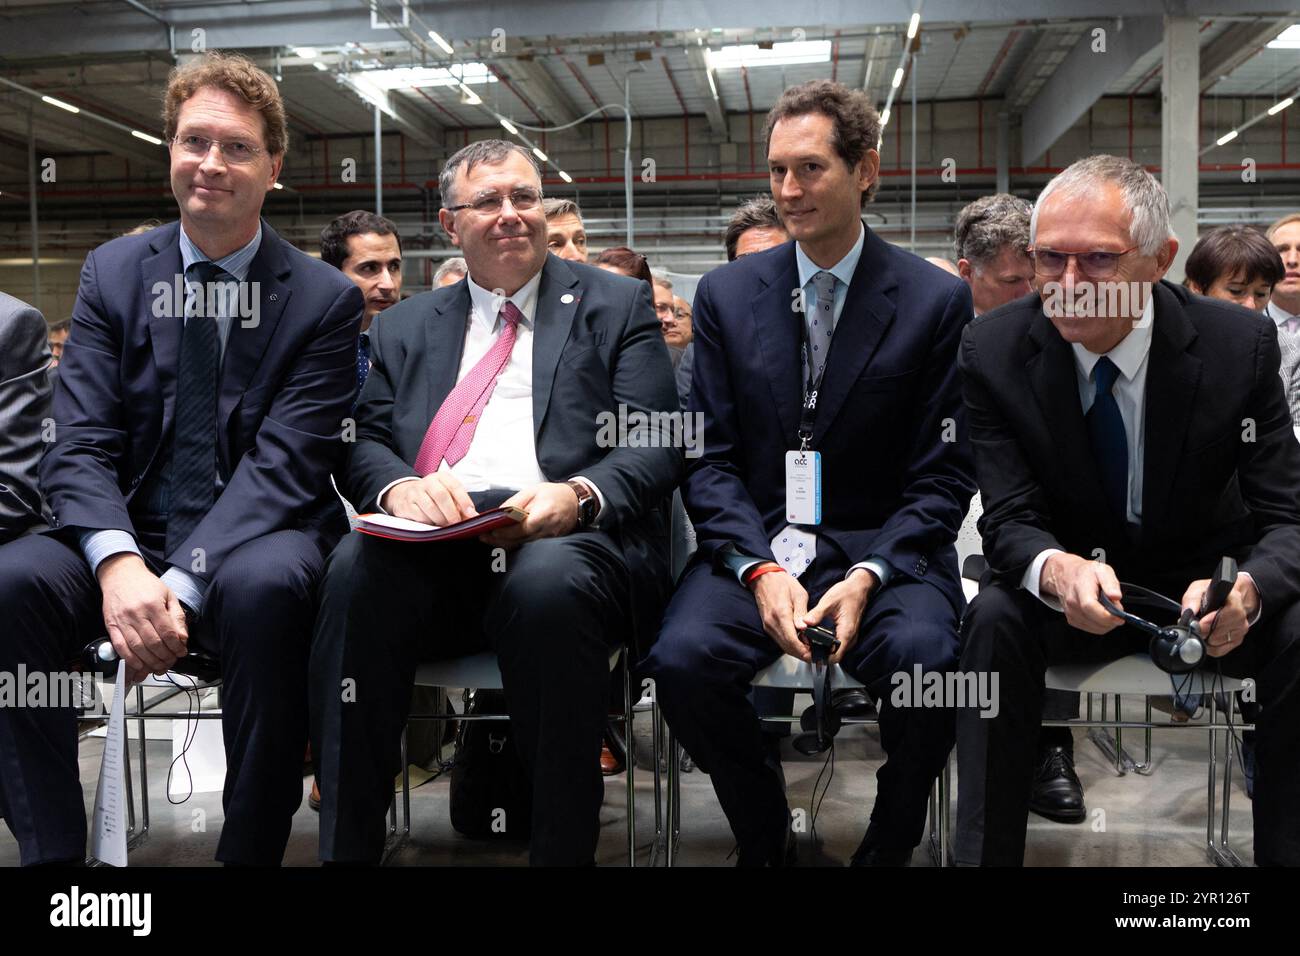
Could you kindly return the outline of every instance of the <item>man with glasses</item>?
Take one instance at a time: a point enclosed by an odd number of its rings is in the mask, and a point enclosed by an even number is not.
[[[328,479],[346,449],[340,435],[355,393],[354,362],[363,297],[345,276],[281,240],[259,214],[280,172],[288,142],[284,108],[274,81],[242,56],[210,54],[175,69],[169,78],[163,114],[180,221],[101,245],[86,257],[54,405],[55,437],[40,465],[41,484],[53,513],[53,534],[28,536],[0,550],[0,603],[7,619],[0,633],[0,670],[61,671],[91,642],[107,635],[132,681],[166,672],[196,650],[220,660],[227,769],[218,860],[229,864],[278,865],[302,794],[302,755],[307,732],[307,657],[318,582],[328,553],[348,525]],[[24,864],[82,860],[87,825],[77,761],[76,713],[70,708],[0,708],[0,794]]]
[[[499,663],[515,739],[532,777],[532,819],[502,821],[506,833],[531,834],[530,860],[537,865],[580,865],[594,863],[603,786],[598,759],[606,720],[611,649],[653,634],[669,592],[667,499],[682,474],[683,451],[641,441],[611,442],[601,417],[657,414],[676,408],[670,365],[646,284],[548,254],[539,170],[529,151],[506,141],[488,140],[467,145],[448,160],[440,176],[440,222],[467,261],[467,281],[408,299],[386,312],[373,341],[373,366],[357,415],[357,439],[339,483],[341,491],[361,508],[437,526],[451,524],[503,503],[528,513],[523,523],[473,539],[420,546],[353,533],[330,556],[312,651],[312,744],[321,766],[321,859],[333,863],[374,863],[380,858],[415,668],[419,661],[493,650]]]
[[[1098,663],[1145,651],[1149,640],[1102,606],[1101,595],[1125,609],[1122,581],[1178,598],[1195,616],[1220,556],[1234,556],[1241,572],[1222,610],[1199,617],[1210,655],[1225,673],[1256,678],[1263,707],[1259,720],[1254,810],[1256,863],[1300,865],[1300,602],[1300,456],[1278,374],[1279,352],[1275,323],[1163,281],[1177,249],[1164,188],[1143,167],[1129,160],[1103,155],[1077,161],[1046,185],[1035,206],[1029,234],[1037,293],[986,313],[966,328],[959,360],[983,505],[982,538],[990,569],[963,622],[962,670],[999,675],[1000,705],[995,716],[964,710],[958,717],[959,799],[955,859],[965,865],[1021,865],[1024,857],[1026,822],[1046,667],[1059,663]]]

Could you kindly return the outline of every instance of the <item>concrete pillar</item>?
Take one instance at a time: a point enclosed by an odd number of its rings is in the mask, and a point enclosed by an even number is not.
[[[1184,263],[1197,238],[1199,128],[1198,123],[1198,105],[1200,93],[1199,40],[1200,23],[1196,17],[1166,16],[1164,20],[1161,122],[1161,178],[1170,198],[1171,224],[1181,246],[1167,277],[1176,283],[1182,280]]]

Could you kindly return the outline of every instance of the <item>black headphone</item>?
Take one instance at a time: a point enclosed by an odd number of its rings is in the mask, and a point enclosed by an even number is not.
[[[838,650],[840,644],[833,631],[821,626],[811,626],[800,631],[800,637],[810,647],[814,674],[813,691],[814,704],[801,715],[800,726],[803,732],[793,737],[791,744],[798,752],[806,756],[816,756],[831,748],[835,734],[839,731],[841,724],[840,717],[831,706],[831,670],[828,659]]]
[[[1234,559],[1224,556],[1220,561],[1210,585],[1207,589],[1198,612],[1182,608],[1179,603],[1161,594],[1136,585],[1121,583],[1126,599],[1135,598],[1134,603],[1145,603],[1171,608],[1180,614],[1177,624],[1161,626],[1119,608],[1108,599],[1104,592],[1099,592],[1099,602],[1113,615],[1151,635],[1148,651],[1153,662],[1162,670],[1171,674],[1183,674],[1194,670],[1203,663],[1207,655],[1207,644],[1196,623],[1199,618],[1222,608],[1237,579],[1237,565]]]

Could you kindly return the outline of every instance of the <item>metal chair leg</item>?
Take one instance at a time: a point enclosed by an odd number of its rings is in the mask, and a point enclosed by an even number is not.
[[[680,778],[679,751],[672,728],[668,727],[667,739],[668,769],[667,802],[667,831],[665,847],[666,866],[670,868],[675,865],[677,842],[679,832],[680,796]]]

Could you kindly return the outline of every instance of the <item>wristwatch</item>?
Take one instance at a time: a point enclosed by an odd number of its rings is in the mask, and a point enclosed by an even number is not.
[[[565,483],[575,492],[578,502],[578,529],[584,529],[589,528],[595,520],[599,507],[599,500],[593,492],[585,483],[571,479]]]

